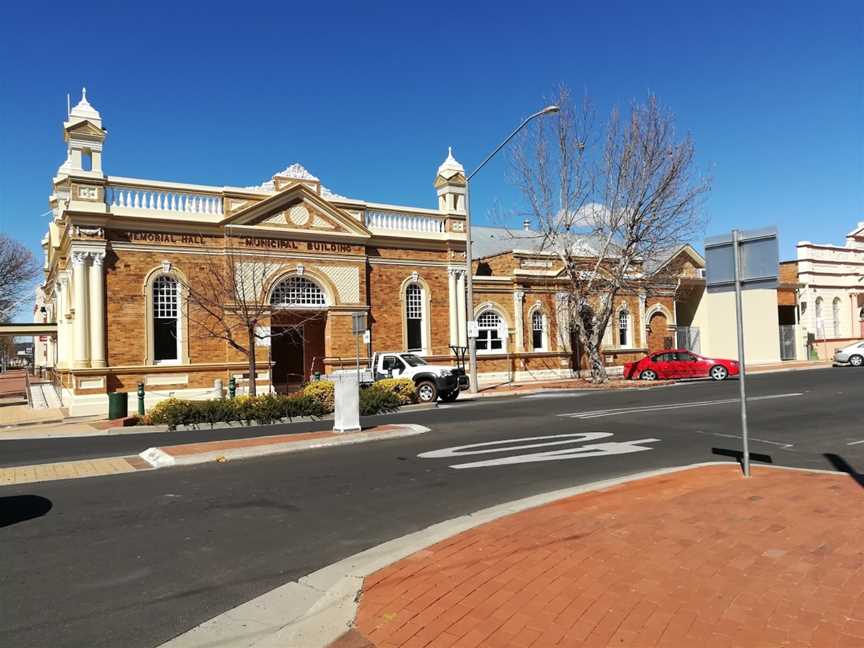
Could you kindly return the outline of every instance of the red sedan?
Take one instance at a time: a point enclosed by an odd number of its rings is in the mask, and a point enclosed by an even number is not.
[[[654,380],[661,379],[696,378],[710,377],[714,380],[720,381],[739,374],[739,365],[737,361],[724,359],[713,359],[700,356],[685,349],[672,349],[653,353],[648,355],[636,362],[626,363],[624,367],[624,376],[628,379]]]

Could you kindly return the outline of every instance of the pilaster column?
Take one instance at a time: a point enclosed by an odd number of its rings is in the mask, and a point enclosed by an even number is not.
[[[88,281],[87,252],[72,252],[72,259],[73,269],[72,288],[74,296],[73,343],[73,368],[84,368],[89,367],[89,301],[88,296],[89,288]]]
[[[568,293],[560,292],[555,294],[557,334],[557,345],[559,350],[571,352],[570,323],[570,316],[568,304]]]
[[[47,340],[45,344],[45,361],[44,366],[46,367],[53,368],[55,365],[55,340],[54,336],[48,335]]]
[[[646,308],[646,295],[644,291],[639,293],[639,344],[640,348],[646,348],[646,329],[647,323],[645,322]]]
[[[458,345],[459,335],[459,331],[458,327],[459,317],[457,293],[457,276],[458,270],[449,267],[448,272],[448,297],[449,319],[449,342],[451,346]]]
[[[457,285],[458,338],[460,346],[467,346],[467,337],[466,284],[466,276],[465,271],[461,271],[458,276]]]
[[[91,252],[92,265],[89,271],[89,322],[90,362],[92,367],[106,367],[105,346],[105,330],[104,326],[105,312],[105,305],[103,271],[105,252]]]
[[[525,294],[524,291],[518,290],[513,292],[514,314],[514,334],[515,352],[520,353],[525,350],[524,344],[523,321],[523,302]]]
[[[57,348],[55,366],[59,367],[63,365],[63,359],[60,352],[65,348],[66,343],[65,340],[64,315],[65,311],[63,298],[64,298],[62,285],[60,281],[56,281],[54,287],[54,321],[57,326],[57,333],[55,343]]]

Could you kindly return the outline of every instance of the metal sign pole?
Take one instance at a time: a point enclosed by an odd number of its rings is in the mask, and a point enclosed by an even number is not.
[[[750,477],[750,465],[747,418],[746,391],[746,374],[744,354],[744,337],[741,280],[741,275],[739,247],[739,231],[735,228],[732,232],[732,247],[734,267],[734,274],[736,309],[737,338],[738,348],[740,405],[743,453],[742,462],[745,477]]]

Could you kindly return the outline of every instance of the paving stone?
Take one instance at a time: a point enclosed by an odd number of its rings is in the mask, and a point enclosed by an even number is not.
[[[357,630],[378,646],[652,646],[864,646],[864,516],[860,515],[864,492],[850,476],[755,467],[751,479],[744,479],[736,466],[711,466],[660,476],[577,496],[495,520],[447,539],[367,577],[356,622]],[[386,616],[395,596],[411,597],[416,621],[396,625]],[[387,627],[386,635],[374,631]]]

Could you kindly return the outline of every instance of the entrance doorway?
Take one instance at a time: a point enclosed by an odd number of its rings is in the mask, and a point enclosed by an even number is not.
[[[668,332],[668,320],[665,314],[658,311],[653,314],[649,321],[648,344],[648,349],[649,353],[664,349],[671,348],[673,343],[672,338]]]
[[[318,312],[281,312],[274,314],[272,329],[271,354],[273,387],[279,393],[288,393],[297,389],[305,382],[309,381],[315,371],[323,372],[323,362],[325,354],[325,337],[326,313]]]

